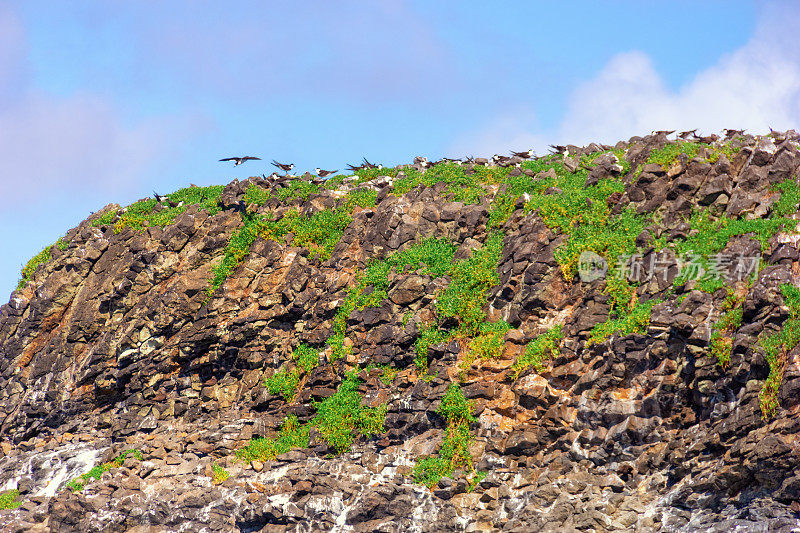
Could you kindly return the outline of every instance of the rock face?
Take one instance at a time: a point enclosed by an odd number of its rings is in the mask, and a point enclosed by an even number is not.
[[[419,170],[407,166],[375,180],[365,177],[295,195],[296,185],[253,179],[226,185],[215,210],[192,204],[163,226],[124,227],[101,218],[120,209],[112,205],[68,232],[64,242],[0,311],[0,491],[18,489],[21,507],[0,511],[2,531],[668,531],[799,530],[800,518],[800,349],[787,340],[772,358],[765,350],[765,338],[790,329],[795,315],[785,289],[800,280],[795,213],[800,152],[796,133],[781,138],[742,136],[724,145],[684,146],[656,135],[619,143],[613,153],[601,146],[570,147],[568,169],[560,156],[501,172],[530,180],[531,193],[489,180],[477,186],[480,193],[466,199],[447,179],[424,181],[405,191],[401,181]],[[398,265],[388,271],[384,295],[345,314],[343,356],[337,359],[332,342],[343,303],[369,267],[433,238],[451,243],[453,264],[465,264],[486,248],[495,234],[503,244],[489,270],[495,278],[475,288],[485,324],[502,324],[495,350],[484,357],[475,339],[493,339],[487,332],[467,334],[465,314],[444,312],[444,290],[459,282],[460,271]],[[610,278],[585,282],[569,271],[566,253],[584,228],[626,218],[644,221],[629,242],[646,267],[631,284],[630,307],[620,311]],[[675,259],[703,229],[690,215],[701,212],[732,221],[708,234],[727,236],[718,248],[728,256],[761,258],[751,277],[713,287],[681,279],[677,267],[653,270],[665,256]],[[381,430],[355,439],[344,451],[335,448],[314,421],[321,401],[334,395],[354,368],[363,407],[386,410]],[[372,194],[372,202],[349,204],[341,235],[326,253],[318,253],[327,235],[306,237],[298,226],[282,234],[263,225],[216,290],[211,281],[232,244],[256,216],[272,221],[335,212],[354,191]],[[452,382],[472,404],[469,450],[473,466],[462,465],[428,486],[417,482],[420,459],[437,453],[451,428],[441,406]],[[261,460],[244,461],[235,455],[255,437],[275,438],[289,415],[310,426],[309,443]],[[293,367],[292,353],[303,344],[320,351],[319,365],[304,372],[289,397],[271,391],[264,380]],[[587,217],[560,227],[551,211],[578,209],[564,189],[569,178],[590,193],[578,200]],[[521,364],[554,327],[560,327],[554,350],[537,364]],[[453,334],[433,340],[421,365],[419,344],[432,324]],[[78,491],[66,485],[102,462],[108,467]],[[780,373],[774,407],[769,409],[767,382]],[[738,324],[714,328],[731,309],[742,313]],[[487,160],[464,167],[467,176],[484,176]],[[653,157],[674,146],[682,151],[666,164]],[[633,323],[599,334],[610,318]],[[785,219],[765,233],[752,221]],[[595,250],[607,258],[616,236]],[[727,359],[711,355],[725,342]],[[364,297],[383,289],[366,283]],[[254,202],[256,189],[272,197]],[[643,302],[649,315],[635,322]],[[140,452],[115,460],[126,449]]]

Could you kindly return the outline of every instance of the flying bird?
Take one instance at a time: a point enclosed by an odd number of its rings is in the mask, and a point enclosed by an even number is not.
[[[529,149],[528,151],[522,152],[510,151],[510,153],[514,156],[525,159],[529,159],[534,157],[535,156],[534,151],[533,149]]]
[[[292,170],[294,168],[294,164],[293,163],[287,164],[283,164],[273,160],[272,165],[282,170],[288,174],[288,172]]]
[[[234,167],[239,165],[249,160],[259,160],[262,158],[250,156],[245,156],[243,157],[233,157],[225,158],[218,160],[221,162],[230,161],[234,161]]]
[[[324,178],[325,178],[338,172],[338,170],[329,171],[327,170],[323,170],[319,168],[315,168],[315,171],[319,177]]]

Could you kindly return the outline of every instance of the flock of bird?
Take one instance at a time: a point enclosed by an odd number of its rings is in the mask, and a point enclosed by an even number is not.
[[[471,156],[463,159],[443,158],[438,161],[430,161],[425,157],[419,156],[414,159],[414,165],[423,170],[430,168],[439,163],[472,164],[491,164],[503,167],[520,166],[521,160],[537,158],[533,149],[525,151],[510,151],[511,156],[495,155],[488,159],[475,158]],[[728,141],[739,135],[743,135],[746,130],[725,129],[723,138],[715,134],[705,136],[697,134],[697,129],[677,133],[676,138],[710,144],[720,140]],[[359,165],[348,164],[346,170],[352,172],[368,169],[382,169],[384,165],[372,163],[364,157]],[[252,156],[237,156],[220,159],[221,163],[231,161],[237,166],[251,160],[261,160],[261,158]],[[273,160],[272,165],[284,173],[283,177],[287,177],[294,168],[294,163],[283,163]],[[550,145],[551,153],[570,156],[569,146],[559,145]],[[315,167],[315,172],[319,178],[323,179],[336,174],[339,170],[325,170]],[[653,135],[672,135],[676,130],[658,130],[651,133]],[[776,139],[781,135],[770,127],[770,136]],[[276,178],[280,177],[276,171],[269,178]]]

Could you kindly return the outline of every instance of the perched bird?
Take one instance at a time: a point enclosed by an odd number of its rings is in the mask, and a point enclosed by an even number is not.
[[[320,169],[321,168],[315,168],[315,171],[318,176],[322,178],[325,178],[338,172],[338,170],[329,171]]]
[[[698,129],[692,129],[694,130],[685,131],[678,134],[678,137],[685,140],[686,139],[690,136],[694,136],[697,130]]]
[[[364,169],[364,165],[356,165],[348,164],[347,166],[347,170],[351,172],[355,172]]]
[[[219,160],[220,162],[229,161],[234,161],[234,166],[237,166],[249,160],[260,160],[260,157],[247,156],[242,157],[234,157],[224,158]]]
[[[153,190],[154,197],[158,203],[162,203],[166,202],[170,207],[174,208],[179,206],[179,203],[175,202],[171,200],[166,196],[162,195],[160,195],[154,191]]]
[[[371,169],[372,168],[378,168],[378,165],[371,163],[364,157],[363,159],[362,157],[363,163],[363,168]]]
[[[501,167],[507,167],[512,165],[511,158],[506,156],[494,155],[491,159],[494,164]]]
[[[433,166],[435,164],[429,161],[428,161],[427,157],[422,156],[418,156],[414,158],[414,164],[424,169],[427,169]]]
[[[549,145],[553,153],[557,153],[561,154],[568,153],[568,150],[566,146],[558,145]]]
[[[464,162],[466,163],[464,164],[470,164],[474,163],[475,157],[471,155],[467,157],[466,157]]]
[[[724,129],[725,136],[725,140],[728,140],[738,135],[743,135],[746,130],[744,129],[740,130],[730,129]]]
[[[676,130],[669,130],[671,131],[665,130],[655,130],[651,132],[651,135],[654,135],[659,136],[663,134],[664,135],[669,135],[676,132],[674,131]]]
[[[716,134],[712,134],[708,136],[700,136],[694,133],[694,137],[699,143],[710,144],[718,140],[719,138]]]
[[[533,149],[529,149],[529,150],[525,152],[521,152],[511,151],[509,152],[514,156],[519,157],[525,159],[530,159],[534,157],[535,156],[534,151]]]
[[[294,168],[294,164],[293,163],[289,164],[285,164],[279,163],[273,159],[272,164],[272,165],[282,170],[288,174],[288,172],[292,170]]]

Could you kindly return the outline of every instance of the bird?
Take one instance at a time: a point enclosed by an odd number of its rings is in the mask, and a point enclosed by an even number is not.
[[[249,160],[259,160],[262,158],[250,156],[245,156],[243,157],[233,157],[225,158],[218,160],[221,162],[230,161],[234,161],[234,166],[237,166]]]
[[[350,164],[347,165],[347,170],[351,172],[355,172],[363,169],[365,167],[362,165],[358,165],[358,166]]]
[[[659,136],[663,134],[665,135],[669,135],[676,132],[674,131],[676,130],[655,130],[650,134],[657,136]]]
[[[319,177],[324,178],[325,178],[338,172],[338,170],[329,171],[320,169],[321,168],[315,168],[315,171]]]
[[[288,172],[292,170],[294,168],[294,164],[293,163],[287,164],[283,164],[273,160],[272,165],[282,170],[288,174]]]
[[[517,152],[513,150],[509,152],[514,156],[519,157],[525,159],[529,159],[534,157],[535,156],[534,151],[533,149],[529,149],[528,151],[524,152]]]
[[[429,161],[428,161],[427,157],[422,156],[418,156],[414,158],[414,165],[418,165],[420,167],[424,169],[428,169],[434,165],[435,164]]]
[[[162,203],[166,202],[169,206],[170,207],[174,208],[179,206],[179,204],[169,199],[168,196],[160,195],[154,191],[153,190],[154,197],[158,203]]]
[[[370,162],[364,157],[363,159],[363,163],[362,168],[371,169],[376,169],[380,170],[384,168],[382,164],[374,164]]]
[[[710,144],[713,143],[718,140],[719,137],[715,134],[712,134],[708,136],[700,136],[696,134],[694,134],[694,138],[700,143],[706,144]]]
[[[558,145],[549,145],[549,148],[550,146],[552,152],[561,154],[569,152],[566,146]]]
[[[725,136],[725,140],[728,140],[738,135],[743,135],[746,130],[744,129],[740,130],[730,129],[724,129]]]
[[[497,166],[506,167],[511,165],[511,158],[506,156],[497,155],[493,155],[491,159]]]
[[[685,140],[686,139],[690,136],[695,134],[697,130],[698,129],[692,129],[694,130],[684,131],[678,134],[678,137]]]

